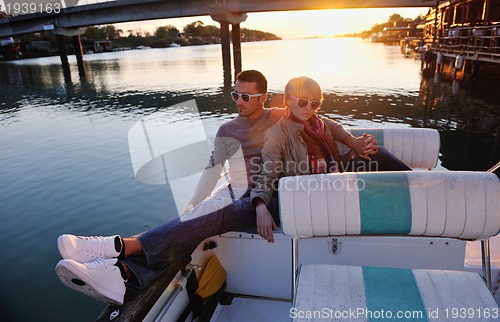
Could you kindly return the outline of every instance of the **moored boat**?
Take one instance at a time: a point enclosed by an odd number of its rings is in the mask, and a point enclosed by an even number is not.
[[[0,38],[0,57],[3,57],[7,59],[18,58],[20,54],[20,43],[15,41],[12,37],[7,37],[3,38]]]

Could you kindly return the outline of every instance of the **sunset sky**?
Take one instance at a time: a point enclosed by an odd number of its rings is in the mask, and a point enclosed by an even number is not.
[[[386,22],[391,14],[397,13],[406,18],[414,18],[421,14],[427,14],[428,8],[379,8],[377,9],[344,9],[309,11],[269,12],[265,13],[249,13],[246,21],[241,24],[241,28],[255,29],[273,33],[280,37],[287,39],[299,38],[317,36],[330,36],[338,34],[355,33],[370,29],[374,24]],[[195,17],[168,19],[119,24],[116,26],[125,32],[130,29],[146,31],[153,33],[158,26],[173,25],[180,30],[186,25],[195,21],[200,20],[206,25],[220,25],[207,16],[202,17]]]

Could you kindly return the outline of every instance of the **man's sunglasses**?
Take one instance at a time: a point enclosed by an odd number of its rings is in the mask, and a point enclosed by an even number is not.
[[[265,94],[261,93],[257,94],[243,94],[233,91],[229,94],[231,94],[231,99],[232,97],[233,101],[237,102],[239,98],[241,98],[243,102],[247,103],[250,102],[251,98],[255,97],[259,97]]]
[[[310,103],[311,108],[315,110],[319,108],[321,106],[322,102],[323,101],[314,100],[310,100],[303,98],[299,98],[290,95],[290,97],[296,100],[299,107],[304,108],[306,108]]]

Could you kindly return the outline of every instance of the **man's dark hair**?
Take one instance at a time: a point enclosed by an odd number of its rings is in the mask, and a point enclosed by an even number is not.
[[[264,75],[260,72],[256,70],[246,70],[241,72],[236,76],[236,80],[242,82],[252,82],[257,84],[257,88],[260,94],[261,93],[267,93],[267,80]]]

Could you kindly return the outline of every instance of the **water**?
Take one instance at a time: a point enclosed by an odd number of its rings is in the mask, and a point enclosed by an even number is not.
[[[216,45],[159,49],[86,55],[87,78],[79,80],[75,59],[70,56],[72,83],[64,83],[59,57],[0,63],[0,204],[2,223],[0,227],[2,262],[0,270],[0,320],[5,321],[90,321],[99,315],[104,305],[68,289],[54,275],[54,266],[60,258],[56,245],[56,237],[67,232],[86,235],[135,234],[162,223],[176,216],[169,187],[165,185],[148,185],[137,182],[133,173],[128,147],[127,136],[129,128],[142,118],[158,111],[170,112],[177,122],[190,122],[191,116],[168,106],[195,98],[204,120],[219,123],[236,116],[236,110],[224,87],[220,47]],[[457,83],[432,78],[423,80],[420,75],[420,61],[400,55],[398,47],[374,44],[358,39],[306,39],[242,44],[243,68],[260,70],[267,76],[271,94],[282,92],[285,84],[292,77],[305,74],[314,78],[323,86],[326,101],[320,113],[334,118],[348,126],[383,127],[431,127],[439,130],[442,138],[440,161],[445,168],[457,170],[485,170],[500,160],[499,137],[500,104],[496,98],[485,94],[477,95],[459,88]]]

